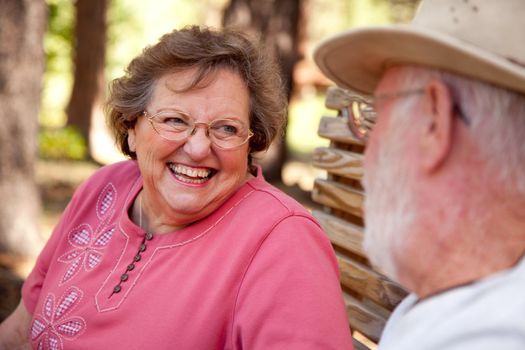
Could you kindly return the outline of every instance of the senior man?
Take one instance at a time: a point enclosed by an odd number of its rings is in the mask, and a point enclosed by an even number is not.
[[[397,308],[388,321],[378,349],[477,349],[525,349],[525,0],[423,0],[411,25],[366,28],[346,32],[325,41],[316,50],[315,59],[322,71],[341,87],[371,95],[371,105],[350,101],[347,111],[349,127],[356,137],[367,142],[365,157],[365,248],[372,262],[412,292]]]

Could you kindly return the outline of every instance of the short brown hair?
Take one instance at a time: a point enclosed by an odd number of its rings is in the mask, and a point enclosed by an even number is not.
[[[134,126],[138,118],[145,109],[152,95],[156,81],[166,74],[196,68],[197,72],[193,82],[184,90],[190,90],[201,84],[206,77],[220,69],[226,68],[238,73],[247,86],[250,96],[250,127],[254,134],[250,141],[250,164],[253,153],[267,149],[276,135],[282,132],[285,123],[287,103],[278,67],[274,59],[268,56],[258,40],[251,40],[243,33],[229,29],[219,31],[206,27],[190,26],[164,35],[157,44],[145,48],[142,54],[132,60],[126,70],[125,75],[112,81],[108,100],[106,104],[108,123],[115,135],[116,141],[122,152],[132,158],[136,158],[136,154],[130,150],[127,141],[128,130]]]

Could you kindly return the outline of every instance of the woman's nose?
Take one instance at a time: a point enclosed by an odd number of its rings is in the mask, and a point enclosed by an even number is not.
[[[208,156],[211,150],[211,141],[207,135],[207,131],[206,128],[197,127],[193,131],[188,137],[184,145],[184,150],[191,158],[195,160],[199,160],[203,159]]]

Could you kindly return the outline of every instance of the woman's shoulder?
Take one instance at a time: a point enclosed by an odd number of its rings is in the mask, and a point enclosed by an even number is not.
[[[298,214],[310,216],[309,211],[300,203],[295,199],[270,183],[260,176],[249,182],[249,184],[253,190],[259,206],[263,206],[263,202],[268,206],[282,211],[289,214]]]
[[[99,181],[103,181],[111,179],[112,182],[124,181],[129,178],[135,178],[140,174],[139,170],[136,160],[125,160],[119,162],[106,165],[103,166],[94,173],[87,181],[92,182]]]

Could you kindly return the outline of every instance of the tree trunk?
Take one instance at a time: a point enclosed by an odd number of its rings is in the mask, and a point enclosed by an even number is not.
[[[106,19],[108,0],[77,0],[75,5],[76,9],[75,39],[76,41],[74,59],[75,72],[72,93],[67,109],[68,120],[66,124],[76,127],[80,132],[85,140],[89,151],[90,147],[89,137],[93,118],[97,115],[102,115],[101,111],[104,95],[104,72],[106,45],[107,25]]]
[[[277,55],[289,101],[291,96],[293,87],[293,70],[296,63],[300,58],[298,51],[301,17],[301,4],[304,0],[232,0],[225,10],[223,18],[223,26],[234,27],[250,33],[257,33],[265,43],[268,50]],[[287,151],[284,137],[276,140],[262,161],[265,177],[270,181],[280,181],[282,168],[286,159]]]
[[[44,66],[43,36],[46,24],[46,6],[44,0],[0,0],[0,156],[0,195],[2,199],[0,207],[0,252],[26,256],[35,256],[41,248],[42,239],[39,233],[40,200],[34,176],[34,166],[36,158],[37,144],[38,114],[40,102],[41,84]]]

